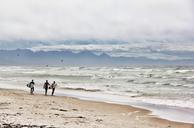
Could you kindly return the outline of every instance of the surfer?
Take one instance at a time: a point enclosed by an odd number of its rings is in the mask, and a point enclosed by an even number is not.
[[[34,86],[35,84],[33,79],[28,85],[27,83],[27,87],[31,88],[30,89],[30,94],[34,95],[33,94],[34,90]]]
[[[50,84],[49,83],[47,79],[46,82],[45,82],[43,87],[45,90],[45,95],[47,95],[47,92]]]
[[[54,80],[50,87],[52,90],[52,97],[54,95],[55,89],[57,85],[55,81]]]

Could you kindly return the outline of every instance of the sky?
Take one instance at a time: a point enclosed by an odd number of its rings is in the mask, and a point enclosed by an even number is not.
[[[69,50],[76,51],[89,50],[97,52],[106,52],[114,56],[144,56],[152,58],[169,58],[169,56],[160,51],[165,51],[194,52],[194,0],[56,0],[0,0],[0,46],[2,50],[5,47],[29,47],[34,50]],[[73,45],[67,42],[71,40],[83,40],[81,41],[76,41]],[[171,58],[176,59],[182,59],[182,57],[173,55]],[[83,41],[85,40],[91,40],[86,45]],[[30,41],[38,41],[34,44],[29,44]],[[192,56],[184,56],[184,58],[189,58]],[[40,42],[47,42],[46,44]]]

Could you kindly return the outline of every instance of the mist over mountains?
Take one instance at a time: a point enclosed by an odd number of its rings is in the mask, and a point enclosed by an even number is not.
[[[73,1],[57,0],[57,2],[52,0],[43,0],[39,1],[29,0],[19,0],[15,1],[11,0],[0,1],[0,64],[19,65],[67,65],[74,66],[81,65],[85,66],[89,65],[93,66],[126,65],[192,65],[194,58],[194,11],[193,0],[148,0],[144,1],[140,0],[106,0],[108,1],[98,0],[93,1],[89,0],[79,0]]]
[[[141,65],[194,65],[194,61],[193,59],[185,60],[166,60],[158,59],[156,60],[143,57],[114,57],[110,56],[105,53],[103,53],[99,55],[97,55],[90,51],[82,51],[78,53],[76,53],[69,51],[33,51],[26,49],[17,49],[15,50],[0,50],[0,64],[3,65],[28,65],[49,66],[120,66]]]

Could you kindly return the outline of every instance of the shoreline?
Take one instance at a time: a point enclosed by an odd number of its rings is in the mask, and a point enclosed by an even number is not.
[[[107,95],[101,95],[103,94],[97,95],[96,95],[92,93],[90,94],[88,96],[88,92],[87,91],[87,96],[85,92],[83,93],[77,92],[70,92],[67,90],[66,89],[64,94],[63,90],[58,89],[58,91],[56,92],[55,92],[57,97],[69,97],[74,98],[79,100],[95,102],[100,102],[114,104],[119,105],[123,105],[127,106],[141,109],[149,111],[151,116],[157,117],[157,118],[166,120],[174,122],[184,123],[189,124],[194,124],[194,116],[193,118],[194,113],[194,109],[190,108],[181,107],[177,106],[172,106],[157,104],[152,104],[139,101],[124,102],[126,101],[126,97],[121,97],[118,100],[117,97],[112,98],[114,99],[116,98],[116,100],[110,100],[110,96],[108,99]],[[6,89],[8,90],[14,90],[25,91],[27,94],[29,90],[30,89],[17,88],[19,89],[13,88],[8,88]],[[38,89],[37,89],[35,94],[38,95],[44,94],[44,91],[40,88]],[[3,88],[0,88],[1,89],[5,89],[7,88]],[[104,96],[105,96],[105,98],[101,98]],[[92,94],[92,98],[91,96],[90,98],[91,95]],[[49,94],[48,96],[50,96]],[[124,100],[122,99],[124,98]]]
[[[150,115],[166,120],[183,123],[194,124],[194,116],[193,118],[194,113],[194,109],[177,106],[173,106],[158,104],[144,103],[146,102],[138,101],[135,100],[129,101],[128,97],[126,100],[126,97],[122,97],[118,98],[118,96],[110,95],[104,94],[104,95],[100,93],[99,95],[91,93],[92,94],[87,94],[90,92],[84,93],[86,92],[79,93],[81,92],[70,92],[67,90],[66,89],[65,92],[66,93],[60,92],[65,90],[58,90],[57,95],[58,96],[63,96],[76,98],[82,100],[86,101],[85,100],[93,102],[103,102],[113,104],[123,105],[130,106],[141,109],[150,111]],[[42,91],[38,91],[38,95],[40,93],[44,93]],[[109,98],[112,97],[112,99]],[[77,94],[72,94],[75,93]]]
[[[25,91],[13,89],[0,89],[0,96],[1,101],[0,106],[1,120],[2,118],[2,113],[7,114],[9,119],[9,114],[11,114],[10,117],[13,121],[15,117],[16,122],[20,119],[27,123],[27,124],[20,124],[23,125],[28,125],[30,121],[34,125],[49,125],[47,126],[57,125],[53,127],[61,126],[59,127],[76,127],[83,123],[85,119],[90,120],[89,122],[85,121],[84,126],[89,128],[94,123],[97,127],[101,127],[108,126],[106,127],[120,126],[124,127],[131,126],[139,127],[146,126],[143,128],[156,128],[154,127],[163,128],[167,127],[182,128],[193,128],[194,124],[176,122],[167,120],[154,116],[150,115],[151,111],[127,105],[121,105],[113,103],[109,103],[97,101],[91,101],[75,98],[64,96],[45,96],[41,94],[30,95]],[[39,118],[46,116],[43,114],[51,114],[49,120],[54,120],[53,124],[50,122],[46,122],[42,123],[36,120],[30,119],[26,119],[26,116],[32,115],[36,119],[37,112],[33,113],[26,112],[27,109],[31,108],[36,109],[42,114],[38,114]],[[57,121],[52,118],[52,116],[61,116],[59,119],[63,118],[60,112],[64,112],[72,118],[66,120],[70,120],[66,125],[62,125],[60,121]],[[58,113],[49,113],[53,110],[52,106],[49,110],[43,110],[39,108],[41,106],[50,107],[49,104],[50,104],[54,105],[56,110],[59,110],[60,114]],[[26,108],[26,110],[17,109],[15,106]],[[13,111],[16,111],[16,116],[13,118]],[[17,115],[17,113],[22,112],[24,116],[20,115]],[[40,106],[35,102],[33,100],[38,101]],[[66,109],[62,109],[61,106],[66,107]],[[112,122],[112,120],[117,120],[116,122]],[[72,120],[74,126],[70,123]],[[81,113],[78,117],[77,113]],[[96,118],[96,121],[91,119]],[[8,102],[11,104],[4,104]],[[108,119],[112,117],[114,119]],[[0,126],[2,125],[0,121]],[[53,102],[57,102],[55,103],[53,104]],[[79,121],[76,123],[74,122]],[[48,104],[43,103],[49,103]],[[63,105],[60,104],[65,104]],[[3,104],[3,109],[2,107]]]
[[[59,86],[56,90],[56,95],[60,96],[59,95],[71,97],[75,97],[79,99],[94,101],[98,101],[111,103],[128,105],[146,109],[151,111],[153,115],[172,121],[190,123],[194,123],[194,104],[194,100],[193,96],[194,94],[192,90],[194,86],[190,84],[193,79],[192,75],[193,73],[193,69],[186,67],[179,68],[175,67],[167,67],[163,68],[159,67],[119,67],[103,68],[95,67],[91,68],[85,67],[55,67],[57,68],[51,67],[40,68],[34,67],[22,67],[24,66],[11,67],[2,67],[1,74],[1,82],[0,87],[5,88],[26,90],[28,93],[30,89],[26,87],[26,83],[28,83],[31,79],[35,79],[36,85],[35,92],[39,93],[43,93],[42,85],[45,79],[51,81],[56,80]]]

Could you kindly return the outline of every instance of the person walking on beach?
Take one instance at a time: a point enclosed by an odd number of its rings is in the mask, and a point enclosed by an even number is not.
[[[54,83],[52,83],[50,88],[52,89],[52,97],[54,95],[55,89],[57,85],[55,81],[52,82]]]
[[[49,83],[47,79],[46,82],[45,82],[43,87],[45,90],[45,95],[47,95],[47,92],[50,84]]]
[[[34,90],[34,86],[35,84],[33,79],[28,85],[27,83],[27,87],[31,88],[30,89],[30,94],[34,95],[33,94]]]

